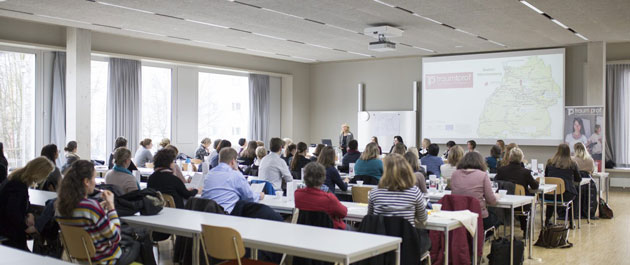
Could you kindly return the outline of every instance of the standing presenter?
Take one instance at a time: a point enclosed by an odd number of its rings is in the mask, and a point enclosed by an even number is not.
[[[352,140],[354,139],[353,133],[350,130],[350,129],[349,125],[345,123],[341,125],[341,132],[339,136],[339,147],[342,151],[342,155],[345,155],[347,151],[348,143]]]

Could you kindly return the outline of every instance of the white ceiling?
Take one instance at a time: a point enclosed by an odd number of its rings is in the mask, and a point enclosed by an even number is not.
[[[92,29],[97,31],[185,44],[301,62],[316,62],[404,56],[478,52],[571,45],[586,42],[568,30],[561,27],[516,0],[378,0],[238,0],[234,2],[225,0],[45,0],[8,0],[0,3],[0,16]],[[531,4],[592,41],[630,41],[630,0],[608,0],[604,1],[586,0],[529,0]],[[373,52],[366,47],[373,38],[360,34],[365,28],[377,24],[390,24],[404,30],[404,36],[390,40],[399,43],[396,52]],[[429,21],[438,21],[448,26]]]

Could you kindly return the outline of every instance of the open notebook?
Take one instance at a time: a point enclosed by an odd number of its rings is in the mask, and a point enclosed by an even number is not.
[[[197,172],[193,174],[191,178],[191,182],[189,183],[185,183],[186,187],[189,188],[196,188],[203,187],[204,177],[203,173]]]

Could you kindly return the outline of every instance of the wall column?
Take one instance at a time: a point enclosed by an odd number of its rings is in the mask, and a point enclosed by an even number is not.
[[[73,28],[67,28],[66,45],[66,128],[66,141],[76,140],[78,144],[78,155],[83,159],[91,160],[91,78],[91,31],[85,29]],[[104,98],[101,104],[107,104]]]

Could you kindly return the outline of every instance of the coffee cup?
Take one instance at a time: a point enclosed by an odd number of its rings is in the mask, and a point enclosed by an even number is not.
[[[442,205],[440,204],[435,203],[433,204],[432,205],[432,210],[436,212],[442,211],[441,210]]]
[[[364,182],[363,180],[359,180],[355,182],[359,185],[357,186],[362,186]]]

